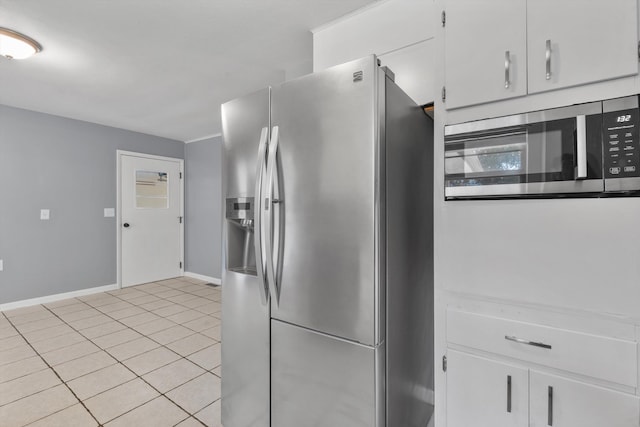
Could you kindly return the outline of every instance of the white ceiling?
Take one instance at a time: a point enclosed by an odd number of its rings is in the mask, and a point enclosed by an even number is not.
[[[378,0],[0,0],[0,26],[21,32],[37,40],[44,50],[32,58],[22,61],[0,58],[0,104],[32,110],[185,141],[195,140],[220,133],[220,103],[312,70],[312,29]]]

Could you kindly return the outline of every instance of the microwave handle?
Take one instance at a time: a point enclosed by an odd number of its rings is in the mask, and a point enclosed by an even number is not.
[[[576,118],[576,146],[577,164],[576,179],[582,179],[587,178],[587,143],[586,120],[586,115],[578,115]]]
[[[505,51],[505,80],[504,85],[505,89],[509,89],[511,83],[510,74],[511,68],[510,51],[506,50],[508,51]]]

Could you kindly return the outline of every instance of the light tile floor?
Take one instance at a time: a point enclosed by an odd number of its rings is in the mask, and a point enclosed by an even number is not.
[[[0,312],[0,426],[5,427],[75,427],[103,426],[107,427],[220,426],[220,406],[221,290],[197,279],[177,278],[133,287],[4,312]]]

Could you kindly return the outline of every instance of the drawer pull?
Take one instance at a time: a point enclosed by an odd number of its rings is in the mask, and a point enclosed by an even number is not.
[[[519,343],[533,346],[547,349],[551,349],[552,347],[553,346],[544,343],[536,342],[523,339],[515,337],[516,336],[508,336],[509,335],[505,336],[506,341],[507,340]]]

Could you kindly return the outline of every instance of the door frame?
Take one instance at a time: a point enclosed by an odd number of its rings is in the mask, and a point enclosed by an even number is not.
[[[184,159],[154,155],[144,153],[121,150],[116,150],[116,177],[117,181],[116,190],[116,226],[117,248],[117,275],[116,282],[119,289],[122,289],[122,226],[121,211],[122,207],[121,192],[121,161],[123,156],[127,156],[151,159],[178,162],[182,176],[180,180],[180,215],[183,219],[180,225],[180,256],[182,260],[182,267],[179,272],[184,275],[185,268],[184,249],[184,234],[185,218],[184,213],[185,183]]]

